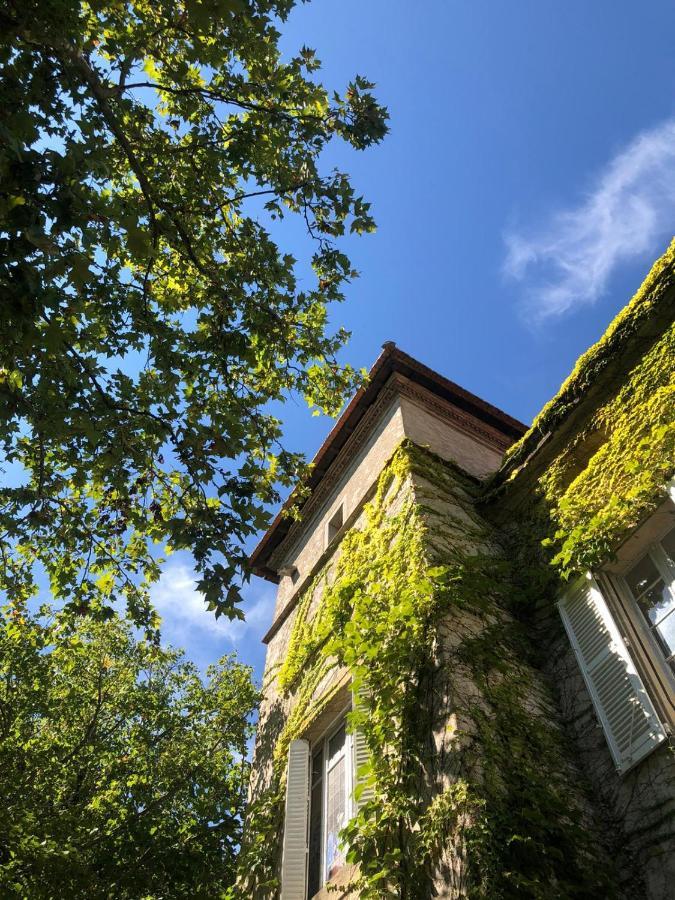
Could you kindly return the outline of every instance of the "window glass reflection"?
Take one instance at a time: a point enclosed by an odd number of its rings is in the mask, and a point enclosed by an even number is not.
[[[665,552],[672,562],[675,563],[675,527],[662,539],[661,544]]]
[[[639,599],[645,591],[649,589],[655,582],[659,580],[659,572],[651,557],[647,555],[640,560],[626,575],[626,579],[631,590],[636,599]]]
[[[672,657],[675,652],[675,610],[662,620],[655,630],[658,639],[667,657]]]
[[[656,624],[662,620],[665,616],[675,608],[675,601],[673,597],[663,581],[659,580],[656,585],[646,592],[639,601],[639,605],[645,615],[651,624]]]
[[[675,669],[675,529],[674,528],[626,573],[625,578],[641,612],[646,620],[655,639],[673,668]]]

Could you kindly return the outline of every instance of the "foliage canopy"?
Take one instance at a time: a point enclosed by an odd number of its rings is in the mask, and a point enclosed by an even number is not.
[[[3,897],[84,898],[223,897],[232,879],[248,776],[246,753],[257,696],[248,668],[227,657],[211,668],[205,681],[179,652],[136,637],[128,623],[118,617],[103,623],[87,615],[73,628],[68,616],[37,615],[6,608],[0,615],[0,795],[0,893]]]
[[[320,63],[307,47],[288,60],[281,57],[277,24],[287,18],[294,0],[26,0],[7,0],[0,13],[0,291],[0,413],[2,453],[27,479],[0,492],[1,587],[16,601],[31,595],[36,565],[47,569],[53,594],[80,612],[88,608],[110,615],[109,596],[123,595],[136,622],[151,622],[146,585],[159,575],[152,542],[193,552],[207,601],[218,614],[239,615],[237,577],[245,567],[241,542],[265,522],[264,508],[300,471],[301,459],[281,446],[280,424],[269,408],[290,393],[300,393],[315,408],[334,413],[358,376],[334,360],[347,335],[328,329],[327,305],[341,299],[345,283],[356,274],[338,244],[345,231],[366,232],[375,227],[367,205],[341,171],[323,171],[322,153],[336,136],[359,150],[379,141],[386,132],[386,114],[360,76],[341,95],[331,95],[313,77]],[[297,216],[310,235],[311,259],[297,260],[272,239],[273,220]]]

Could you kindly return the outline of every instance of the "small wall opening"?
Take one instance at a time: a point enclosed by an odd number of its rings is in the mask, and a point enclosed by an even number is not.
[[[340,505],[326,525],[326,543],[327,545],[331,543],[337,535],[344,523],[344,519],[343,504]]]
[[[279,575],[283,577],[289,577],[294,585],[298,581],[300,573],[298,569],[293,565],[289,565],[283,567],[279,569]]]

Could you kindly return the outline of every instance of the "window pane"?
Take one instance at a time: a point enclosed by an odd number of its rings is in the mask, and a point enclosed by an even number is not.
[[[335,762],[337,758],[344,750],[346,738],[346,729],[344,724],[329,741],[328,746],[328,768],[330,768]]]
[[[666,553],[675,564],[675,527],[662,539],[661,543]]]
[[[323,774],[323,743],[320,748],[316,750],[312,758],[312,779],[311,783],[313,787],[322,780]]]
[[[668,658],[675,652],[675,612],[671,612],[654,630],[654,631]]]
[[[668,614],[675,606],[675,601],[672,595],[661,579],[656,584],[645,593],[639,601],[639,606],[646,617],[651,624],[656,624]]]
[[[344,855],[338,844],[338,836],[340,831],[346,823],[346,769],[344,753],[327,773],[326,818],[325,880],[328,880],[345,861]],[[329,751],[331,750],[332,739],[329,744]]]
[[[309,850],[308,869],[308,898],[312,897],[321,889],[321,854],[322,832],[323,768],[323,753],[321,749],[313,755],[312,764],[312,774],[310,802]]]
[[[626,579],[633,594],[636,599],[640,597],[645,591],[649,587],[659,578],[659,573],[655,565],[649,556],[645,556],[626,574]]]

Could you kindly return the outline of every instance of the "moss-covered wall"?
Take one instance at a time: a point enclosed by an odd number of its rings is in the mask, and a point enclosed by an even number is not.
[[[502,510],[495,511],[503,520],[515,503],[531,507],[529,519],[537,524],[541,539],[546,539],[556,551],[552,564],[562,576],[604,564],[629,531],[651,514],[664,497],[667,482],[675,473],[675,239],[662,258],[657,261],[643,284],[601,339],[581,357],[573,372],[553,400],[546,405],[524,437],[508,451],[492,492]]]
[[[540,481],[543,497],[551,513],[557,552],[554,562],[564,573],[592,567],[605,562],[625,535],[651,512],[663,498],[665,485],[675,472],[675,325],[671,325],[629,375],[620,390],[597,409],[566,447],[551,464]],[[597,447],[586,462],[585,448],[594,438]]]
[[[641,288],[598,343],[584,355],[556,397],[544,409],[528,433],[509,453],[482,506],[483,513],[509,531],[509,553],[517,562],[523,616],[529,617],[540,651],[539,663],[554,685],[565,728],[574,736],[580,765],[594,788],[594,803],[603,820],[603,829],[611,840],[618,878],[626,895],[667,900],[675,883],[675,764],[672,745],[663,746],[622,778],[617,775],[571,648],[553,603],[566,579],[587,569],[597,570],[611,562],[620,544],[663,503],[668,481],[675,473],[675,241],[653,268]]]
[[[437,583],[438,615],[434,629],[435,647],[425,681],[433,712],[433,741],[430,757],[433,791],[430,810],[437,806],[440,839],[430,860],[435,896],[488,898],[614,896],[612,868],[603,846],[582,777],[573,764],[574,749],[561,727],[547,680],[533,663],[537,657],[530,632],[517,617],[522,603],[512,563],[502,547],[502,535],[476,509],[481,487],[466,480],[462,473],[413,446],[411,452],[417,508],[425,525],[426,555]],[[458,792],[464,805],[447,810]]]

